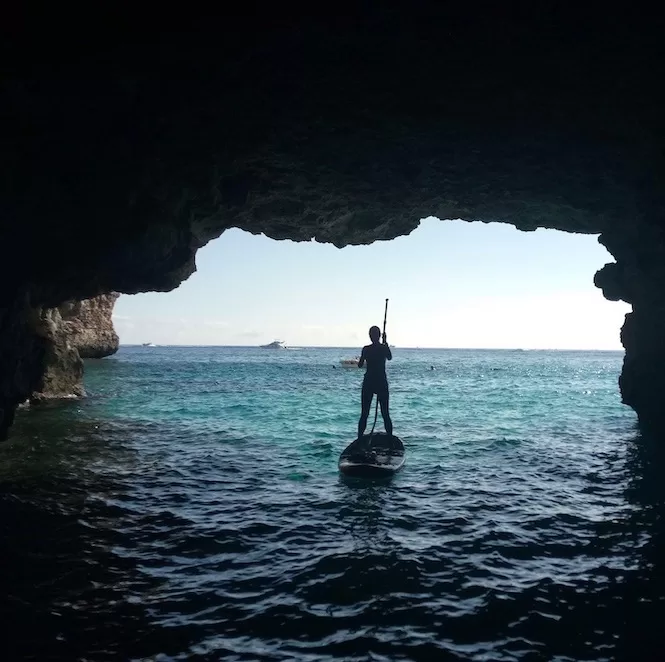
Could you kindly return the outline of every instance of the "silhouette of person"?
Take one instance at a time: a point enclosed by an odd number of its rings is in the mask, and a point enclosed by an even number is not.
[[[392,435],[393,427],[389,412],[389,391],[385,368],[385,360],[392,360],[392,354],[384,332],[383,337],[383,343],[379,342],[381,331],[378,326],[372,326],[369,330],[369,334],[372,344],[363,347],[358,364],[359,369],[366,363],[367,367],[362,386],[361,402],[362,408],[358,426],[358,439],[362,437],[365,431],[372,401],[373,395],[377,395],[385,428],[388,435]]]

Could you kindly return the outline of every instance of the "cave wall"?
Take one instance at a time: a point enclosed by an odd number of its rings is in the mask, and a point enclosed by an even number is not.
[[[611,300],[622,300],[632,304],[633,311],[627,315],[621,331],[621,340],[626,352],[619,384],[623,402],[631,406],[638,414],[642,427],[662,433],[665,413],[665,230],[658,227],[649,227],[623,233],[619,236],[601,236],[601,241],[616,259],[616,263],[610,263],[596,273],[595,282],[603,291],[605,297]]]
[[[23,291],[16,296],[14,300],[0,307],[0,440],[4,439],[14,419],[16,407],[29,398],[34,389],[40,385],[44,370],[44,360],[46,353],[46,343],[42,335],[37,333],[41,315],[30,304],[27,292]]]
[[[194,272],[196,250],[231,226],[281,239],[326,241],[341,246],[390,239],[410,232],[424,216],[507,222],[527,231],[544,226],[571,232],[598,233],[617,261],[596,277],[607,296],[627,300],[635,307],[622,333],[627,352],[621,383],[623,398],[644,418],[656,420],[665,355],[657,340],[663,322],[658,265],[665,257],[660,239],[664,216],[665,109],[661,92],[665,71],[662,18],[628,6],[620,12],[587,4],[571,6],[551,2],[489,6],[470,3],[414,2],[404,9],[358,3],[326,9],[279,6],[228,8],[218,15],[161,9],[146,18],[136,11],[129,22],[120,14],[90,15],[58,6],[50,16],[12,7],[2,43],[6,73],[0,85],[0,136],[3,146],[0,183],[0,369],[4,412],[31,386],[36,389],[45,336],[27,337],[26,305],[38,319],[44,310],[109,292],[167,291]]]

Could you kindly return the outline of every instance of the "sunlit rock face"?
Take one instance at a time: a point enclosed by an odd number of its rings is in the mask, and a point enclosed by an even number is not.
[[[32,402],[65,398],[80,397],[85,395],[83,384],[83,358],[102,358],[113,354],[118,350],[119,339],[113,327],[112,316],[114,306],[119,294],[112,293],[78,301],[68,301],[55,308],[41,310],[39,320],[35,327],[36,331],[44,343],[45,350],[42,357],[42,375],[36,390],[29,396]]]
[[[35,333],[43,340],[44,348],[42,374],[35,390],[30,397],[31,401],[36,402],[47,400],[67,398],[76,398],[85,395],[82,381],[83,375],[83,362],[76,347],[72,344],[68,336],[67,326],[63,321],[59,308],[42,309],[34,328]]]
[[[113,308],[119,294],[112,293],[80,301],[68,301],[55,308],[31,309],[30,332],[40,339],[43,350],[40,354],[41,367],[39,371],[40,377],[36,388],[30,395],[30,401],[35,402],[55,399],[80,397],[86,394],[83,385],[83,358],[100,358],[111,355],[118,350],[119,340],[112,323]]]
[[[166,6],[144,23],[138,15],[117,25],[112,17],[92,20],[81,30],[83,16],[67,17],[62,7],[41,23],[32,14],[7,41],[14,69],[2,85],[3,166],[0,238],[0,305],[6,330],[0,329],[2,410],[10,413],[21,391],[10,384],[35,382],[36,349],[45,339],[28,340],[21,316],[25,304],[37,311],[105,293],[171,290],[194,271],[196,249],[231,226],[281,239],[327,241],[339,246],[390,239],[410,232],[424,216],[507,222],[527,231],[543,226],[572,232],[599,233],[618,262],[597,277],[607,296],[632,302],[635,309],[622,333],[627,353],[621,385],[624,399],[644,418],[655,419],[665,368],[665,353],[652,332],[664,324],[656,264],[663,261],[664,110],[661,92],[665,61],[659,24],[643,13],[599,11],[571,5],[569,10],[535,4],[522,15],[510,14],[500,2],[494,8],[466,3],[416,2],[401,10],[331,7],[324,16],[290,10],[283,4],[245,15],[169,16]],[[32,358],[21,363],[11,358],[14,344]]]
[[[113,308],[119,294],[113,293],[81,301],[66,302],[53,308],[32,305],[24,292],[12,305],[0,309],[0,413],[0,438],[5,436],[13,420],[16,406],[25,401],[36,403],[49,400],[84,396],[82,358],[101,358],[117,352],[119,342],[112,323]]]
[[[119,348],[119,338],[113,326],[112,317],[114,305],[120,294],[112,293],[80,301],[74,301],[62,303],[58,308],[64,329],[70,343],[78,352],[81,358],[101,358],[114,354]]]

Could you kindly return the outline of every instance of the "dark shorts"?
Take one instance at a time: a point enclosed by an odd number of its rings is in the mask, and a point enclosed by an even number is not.
[[[384,378],[383,380],[369,379],[365,378],[362,387],[363,393],[367,395],[376,394],[380,398],[388,396],[388,382]]]

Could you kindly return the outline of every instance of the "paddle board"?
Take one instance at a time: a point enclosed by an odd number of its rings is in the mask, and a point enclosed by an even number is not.
[[[370,440],[370,435],[365,435],[361,438],[354,441],[341,453],[338,465],[341,472],[346,475],[360,477],[378,477],[391,475],[400,470],[405,461],[405,450],[402,441],[397,437],[388,435],[384,433],[375,433]]]

